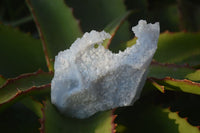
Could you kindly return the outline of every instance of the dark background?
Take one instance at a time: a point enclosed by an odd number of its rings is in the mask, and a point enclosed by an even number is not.
[[[159,21],[161,26],[161,32],[168,30],[169,31],[180,31],[184,30],[189,31],[199,31],[200,27],[200,1],[198,0],[140,0],[124,0],[125,8],[129,10],[133,10],[134,12],[128,19],[130,26],[137,24],[139,19],[144,19],[150,22],[154,22]],[[102,30],[105,26],[105,25],[109,23],[111,18],[107,15],[105,10],[101,6],[101,0],[66,0],[66,4],[72,8],[75,16],[80,22],[83,31],[89,31],[93,29]],[[0,22],[10,25],[14,27],[19,27],[22,31],[27,32],[31,32],[37,38],[37,31],[29,10],[24,0],[0,0]],[[114,1],[111,9],[115,7],[115,1],[110,0],[110,2]],[[108,2],[109,7],[109,1]]]

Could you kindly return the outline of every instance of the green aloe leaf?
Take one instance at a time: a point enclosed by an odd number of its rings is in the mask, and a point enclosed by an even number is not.
[[[178,125],[178,129],[179,133],[190,133],[188,132],[195,133],[200,133],[200,131],[198,127],[196,126],[194,126],[189,123],[188,123],[187,119],[183,118],[180,117],[177,113],[178,112],[172,112],[168,109],[164,109],[163,111],[168,113],[169,120],[170,119],[175,120],[175,124],[176,124]]]
[[[199,79],[198,75],[199,71],[192,68],[187,65],[183,65],[183,64],[188,63],[191,65],[195,65],[200,63],[198,59],[200,58],[200,46],[199,48],[198,43],[200,40],[200,34],[198,33],[187,33],[183,32],[175,33],[170,33],[166,32],[168,33],[162,33],[159,38],[158,44],[158,48],[155,54],[154,59],[157,61],[163,62],[161,63],[156,63],[154,62],[150,67],[150,72],[148,76],[154,78],[149,78],[149,80],[152,84],[155,87],[163,93],[166,88],[167,90],[180,91],[195,94],[200,94],[200,84],[198,83]],[[130,46],[134,44],[136,40],[136,38],[135,38],[131,40],[125,45]],[[172,64],[176,63],[180,65]],[[197,82],[192,82],[192,81],[196,81]],[[165,62],[167,63],[162,63]],[[183,80],[186,79],[188,80]]]
[[[47,100],[44,104],[44,108],[42,110],[44,111],[43,115],[44,114],[43,118],[41,120],[41,132],[50,133],[56,133],[54,132],[65,133],[67,132],[72,133],[111,133],[113,132],[114,124],[113,126],[114,117],[116,116],[113,116],[112,111],[109,111],[101,112],[87,119],[79,119],[71,118],[61,115],[55,107],[48,101]]]
[[[179,117],[177,113],[176,112],[172,112],[168,109],[165,109],[161,107],[153,105],[146,104],[138,102],[132,107],[125,108],[120,110],[116,121],[120,126],[117,129],[118,132],[121,131],[120,133],[131,133],[135,132],[142,133],[153,132],[172,133],[188,133],[191,129],[191,133],[192,131],[195,133],[199,133],[199,131],[198,127],[192,125],[187,122],[186,119]],[[120,129],[121,127],[125,129]]]
[[[189,93],[196,94],[200,95],[200,82],[199,84],[200,79],[199,74],[199,70],[195,70],[195,69],[188,66],[179,65],[173,64],[168,64],[160,63],[153,61],[150,67],[148,77],[149,75],[148,81],[156,88],[160,91],[164,93],[166,89],[167,90],[178,91]]]
[[[183,79],[184,80],[175,79],[168,77],[161,79],[154,78],[150,78],[151,82],[154,81],[161,86],[164,86],[164,89],[174,91],[179,91],[189,93],[200,95],[200,83],[189,81],[191,80]],[[158,88],[159,90],[162,88]],[[157,87],[159,86],[154,86]]]
[[[87,0],[87,3],[86,1],[76,0],[68,0],[66,1],[74,10],[74,12],[75,16],[81,20],[81,27],[82,27],[84,32],[89,31],[93,29],[101,30],[104,29],[107,24],[113,21],[113,20],[126,12],[126,7],[123,0],[94,0]],[[128,27],[126,27],[127,29],[128,31]],[[112,5],[114,4],[115,6]],[[86,7],[88,8],[85,8]]]
[[[192,77],[194,77],[193,75],[189,76],[187,76],[194,73],[194,75],[196,71],[195,69],[185,65],[181,65],[171,64],[161,63],[154,61],[153,60],[149,68],[149,70],[148,77],[152,77],[161,79],[162,78],[168,77],[172,77],[176,79],[187,79],[185,78],[192,80],[191,76]]]
[[[197,126],[199,126],[200,124],[200,115],[199,113],[200,109],[200,105],[199,101],[200,99],[199,95],[195,95],[186,93],[174,92],[169,92],[169,91],[165,93],[167,94],[159,94],[162,95],[162,99],[161,96],[159,100],[156,101],[162,101],[161,105],[162,104],[167,105],[167,107],[170,107],[170,110],[174,111],[172,112],[177,112],[179,116],[180,116],[185,119],[191,124]]]
[[[2,86],[6,81],[6,79],[4,77],[0,75],[0,86]]]
[[[196,71],[196,70],[188,66],[183,65],[169,64],[161,63],[154,61],[152,61],[150,67],[149,66],[148,81],[152,84],[149,84],[147,83],[145,88],[150,88],[149,86],[153,85],[156,88],[163,93],[165,92],[165,88],[166,84],[161,84],[156,81],[159,79],[163,79],[167,77],[172,77],[176,79],[186,79],[191,80],[193,76],[191,75],[190,77],[188,76]]]
[[[64,0],[50,0],[52,1],[46,0],[27,0],[27,3],[31,11],[37,26],[43,46],[44,51],[47,63],[49,70],[53,70],[53,61],[54,57],[58,54],[59,51],[64,50],[67,48],[69,48],[72,43],[76,38],[81,36],[82,34],[77,21],[72,14],[72,12],[70,8],[65,4]]]
[[[49,93],[50,84],[53,74],[51,73],[47,73],[40,70],[34,73],[30,73],[21,75],[18,77],[12,79],[8,79],[4,85],[0,87],[0,110],[4,109],[6,107],[11,104],[15,102],[20,98],[27,95],[28,94],[39,94],[48,92]]]
[[[39,101],[37,101],[31,97],[29,96],[24,96],[22,100],[20,100],[20,104],[21,103],[27,107],[29,109],[37,115],[35,116],[39,116],[37,117],[42,118],[43,115],[42,112],[41,108],[43,108],[42,102],[41,104]]]
[[[200,70],[196,70],[196,71],[187,75],[186,74],[186,78],[187,78],[193,81],[200,82]]]
[[[162,33],[159,38],[158,44],[158,48],[155,54],[154,59],[159,62],[171,63],[175,63],[182,64],[187,63],[191,65],[196,65],[200,64],[200,49],[199,45],[200,39],[200,33],[191,33],[183,32],[173,33],[165,32],[167,33]]]
[[[14,77],[22,73],[34,72],[40,68],[44,70],[47,70],[44,55],[42,49],[41,43],[40,41],[35,39],[29,35],[21,32],[18,30],[11,27],[2,25],[0,23],[0,58],[1,62],[0,69],[0,74],[1,74],[7,78]]]
[[[112,40],[120,26],[131,13],[131,11],[128,11],[126,12],[117,18],[108,25],[106,26],[104,30],[109,33],[110,33],[111,37],[111,39],[109,39],[105,40],[103,44],[102,45],[106,48],[108,48]]]
[[[130,47],[135,44],[136,44],[137,37],[134,37],[134,38],[128,41],[124,44],[121,44],[127,46],[125,47]]]
[[[187,63],[190,65],[199,65],[200,63],[200,59],[199,61],[200,55],[200,49],[199,45],[200,39],[200,33],[195,33],[181,32],[169,33],[171,32],[166,32],[160,34],[158,42],[158,48],[154,56],[154,59],[159,62],[164,63],[171,63],[182,64],[182,65]],[[126,46],[130,47],[130,46],[134,45],[137,39],[138,38],[134,38],[126,43]]]
[[[67,0],[66,2],[74,9],[74,13],[76,17],[80,19],[80,23],[82,28],[85,33],[94,29],[99,31],[105,28],[107,24],[108,24],[118,17],[121,16],[127,12],[126,9],[126,7],[123,0],[94,0],[89,0],[85,1],[77,0]],[[131,34],[128,22],[126,20],[120,27],[118,31],[116,33],[109,48],[110,49],[115,52],[118,52],[121,48],[120,44],[130,39]],[[114,3],[114,7],[113,5]]]

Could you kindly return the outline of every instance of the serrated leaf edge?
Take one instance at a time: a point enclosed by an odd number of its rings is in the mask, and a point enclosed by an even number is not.
[[[112,115],[112,119],[111,123],[112,127],[112,133],[116,133],[116,130],[117,124],[114,122],[117,117],[118,116],[114,114],[114,113],[116,109],[113,109],[111,115]]]
[[[41,127],[39,129],[40,133],[45,133],[45,111],[46,103],[44,100],[42,105],[44,106],[41,108],[42,114],[42,118],[39,119],[39,120]]]
[[[15,78],[13,78],[7,79],[7,80],[0,88],[1,89],[10,83],[12,83],[16,81],[17,80],[28,77],[33,76],[40,74],[53,74],[53,72],[44,72],[44,71],[40,69],[37,71],[32,73],[28,73],[22,74]]]
[[[45,41],[43,33],[40,27],[41,27],[37,19],[36,14],[34,10],[30,1],[31,0],[26,0],[26,1],[29,6],[34,20],[39,33],[43,48],[43,50],[45,57],[48,69],[50,70],[48,71],[53,71],[53,64],[49,56],[48,50],[47,49],[47,45]]]
[[[63,1],[65,5],[65,6],[69,8],[71,10],[71,14],[72,14],[74,19],[78,25],[78,27],[81,33],[83,34],[83,32],[80,22],[81,21],[77,18],[76,18],[74,14],[75,14],[74,11],[74,9],[68,6],[68,5],[65,0]]]
[[[154,80],[153,78],[148,78],[147,80],[152,83],[153,86],[157,88],[160,92],[165,93],[165,89],[164,86],[163,86],[159,84],[155,81]]]
[[[183,80],[177,79],[175,79],[171,77],[167,77],[160,79],[153,77],[148,77],[147,80],[148,78],[148,82],[149,80],[152,84],[157,83],[155,84],[162,87],[163,86],[156,82],[157,81],[165,81],[169,80],[172,81],[185,83],[190,85],[194,85],[200,87],[200,83],[194,82],[190,80],[186,79],[181,79]],[[164,85],[164,89],[165,91],[165,87]]]
[[[188,64],[187,63],[182,65],[178,65],[174,63],[162,63],[155,61],[157,60],[152,60],[151,65],[156,66],[166,67],[171,68],[186,68],[194,70],[197,70]]]
[[[22,30],[18,27],[13,27],[12,25],[8,25],[1,22],[0,21],[0,25],[4,26],[11,29],[8,30],[13,30],[19,32],[24,35],[28,37],[30,37],[35,40],[38,40],[36,39],[31,36],[31,32],[26,32],[20,31]]]
[[[24,95],[30,92],[30,91],[37,90],[41,90],[46,89],[46,88],[51,86],[51,84],[45,84],[47,85],[43,85],[39,87],[34,86],[30,88],[25,91],[22,91],[18,89],[18,92],[14,95],[16,96],[14,96],[5,102],[1,103],[0,102],[0,107],[4,104],[8,103],[12,101],[18,97],[22,95]]]
[[[16,96],[14,96],[5,102],[1,103],[0,102],[0,107],[4,104],[11,102],[11,101],[20,96],[28,93],[31,91],[36,90],[42,90],[46,88],[51,86],[50,82],[49,84],[47,84],[39,86],[33,86],[24,91],[22,91],[17,88],[15,89],[17,89],[17,93],[14,95]],[[2,89],[9,84],[15,82],[17,80],[28,77],[33,76],[40,74],[52,74],[52,72],[45,72],[40,69],[38,71],[33,73],[29,73],[23,74],[15,78],[9,79],[0,87],[0,89]]]
[[[125,16],[122,20],[122,22],[121,20],[118,26],[117,24],[117,26],[112,34],[110,34],[111,36],[111,38],[109,39],[105,48],[108,49],[115,35],[119,28],[124,22],[133,11],[128,11]]]
[[[180,111],[176,111],[174,112],[171,110],[171,107],[168,107],[169,111],[171,111],[172,113],[176,113],[179,117],[185,119],[191,126],[196,127],[200,130],[200,124],[199,126],[195,126],[189,123],[191,122],[188,121],[188,117],[182,117],[179,115]]]
[[[175,79],[171,77],[167,77],[160,79],[152,77],[149,77],[152,79],[156,81],[156,80],[159,81],[164,81],[169,80],[179,82],[183,82],[188,84],[195,85],[199,87],[200,87],[200,83],[194,82],[190,80],[186,79],[181,79],[183,80],[179,79]]]

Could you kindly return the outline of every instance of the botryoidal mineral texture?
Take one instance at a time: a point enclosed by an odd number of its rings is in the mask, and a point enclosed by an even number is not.
[[[140,20],[137,26],[133,27],[132,30],[137,38],[136,44],[126,49],[125,51],[117,53],[113,53],[101,45],[104,40],[111,38],[110,34],[103,31],[101,32],[93,31],[84,34],[82,38],[78,38],[71,46],[70,49],[62,51],[55,57],[55,66],[54,64],[55,74],[51,84],[51,101],[62,113],[72,117],[80,118],[81,119],[89,117],[97,112],[112,109],[117,107],[128,106],[133,104],[138,98],[145,82],[148,68],[154,54],[157,48],[157,43],[160,31],[159,23],[149,24],[144,20]]]

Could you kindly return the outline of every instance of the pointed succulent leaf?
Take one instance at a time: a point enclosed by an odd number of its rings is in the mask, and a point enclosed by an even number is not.
[[[33,16],[36,23],[36,25],[40,34],[41,41],[42,41],[46,59],[49,70],[53,70],[53,61],[52,61],[59,51],[63,50],[69,47],[74,40],[78,37],[82,35],[82,33],[80,29],[77,21],[72,14],[72,12],[70,8],[65,4],[64,0],[52,0],[50,1],[46,0],[40,1],[42,0],[27,0],[27,3],[31,11]]]
[[[14,77],[22,73],[33,72],[40,68],[44,70],[46,69],[46,65],[45,60],[42,49],[41,43],[40,41],[33,38],[29,35],[21,32],[19,30],[11,28],[12,27],[1,25],[0,23],[0,58],[1,62],[0,69],[0,74],[1,74],[7,78]]]
[[[164,63],[160,63],[155,61],[152,61],[149,69],[148,77],[160,78],[171,77],[177,79],[184,79],[188,77],[188,79],[192,79],[189,77],[194,77],[192,76],[187,76],[190,74],[194,73],[196,70],[188,66],[184,65],[180,65]]]
[[[36,113],[34,114],[40,118],[42,118],[42,116],[43,116],[41,108],[43,108],[43,105],[38,101],[37,101],[29,96],[24,96],[24,97],[21,101],[20,99],[20,103],[24,104],[25,106],[33,112]]]
[[[134,38],[126,42],[125,45],[126,47],[130,47],[135,44],[136,44],[137,38],[138,37],[134,37]]]
[[[174,63],[180,63],[178,64],[188,63],[191,65],[195,65],[200,64],[200,59],[199,61],[200,55],[200,49],[199,45],[200,39],[200,33],[188,33],[186,32],[170,33],[167,32],[160,35],[158,43],[158,48],[154,56],[154,59],[159,62]]]
[[[168,92],[167,95],[160,94],[162,95],[162,99],[160,96],[160,101],[165,101],[161,103],[161,104],[169,106],[171,111],[176,112],[178,112],[178,115],[183,118],[188,120],[187,121],[191,124],[196,126],[200,126],[200,113],[199,115],[200,107],[200,102],[199,104],[200,99],[199,95],[195,95],[186,93],[175,92],[177,93],[172,92]],[[165,100],[162,100],[163,99]]]
[[[153,77],[155,78],[151,78],[147,81],[150,81],[154,87],[155,87],[163,93],[165,89],[170,90],[188,92],[186,93],[200,94],[200,88],[199,83],[191,82],[194,81],[199,81],[199,74],[198,76],[199,71],[192,68],[187,65],[180,65],[165,63],[160,63],[153,61],[150,67],[149,77]],[[174,60],[173,62],[182,64],[184,61],[188,60],[190,64],[199,64],[199,63],[196,57],[200,56],[200,50],[198,46],[198,42],[200,34],[196,33],[185,33],[179,32],[181,33],[172,33],[174,34],[166,33],[162,33],[160,37],[159,38],[158,44],[158,48],[154,57],[156,60],[161,61],[172,62],[169,60]],[[133,45],[136,40],[136,38],[135,38],[131,40],[125,45],[129,46]],[[192,41],[190,46],[188,45],[190,41]],[[186,38],[186,42],[185,43],[184,38]],[[170,51],[170,55],[169,53],[165,51]],[[184,79],[188,79],[189,80],[184,80]],[[196,59],[194,63],[193,61]],[[172,53],[173,57],[171,55]],[[175,49],[172,48],[174,47]],[[173,78],[168,78],[171,77]],[[193,81],[188,81],[191,80]]]
[[[30,73],[21,75],[18,77],[12,79],[8,79],[4,85],[0,87],[0,110],[5,108],[7,106],[14,102],[20,98],[26,95],[26,94],[30,94],[45,93],[50,91],[50,84],[53,74],[51,73],[47,73],[40,70],[34,73]]]
[[[190,67],[187,65],[180,65],[164,63],[159,63],[153,60],[149,69],[148,80],[153,86],[163,93],[165,92],[165,89],[170,90],[187,92],[188,93],[199,94],[200,91],[199,84],[200,79],[199,74],[199,70],[195,70],[194,68]],[[191,82],[194,81],[196,82]],[[169,78],[170,77],[172,78]],[[184,84],[181,84],[182,83]],[[181,89],[178,89],[179,88]]]
[[[158,89],[160,92],[165,93],[165,89],[164,86],[159,84],[151,78],[148,78],[146,84],[145,83],[143,94],[148,93],[149,91],[153,91],[151,90],[155,88]]]
[[[158,48],[154,56],[154,59],[159,62],[164,63],[170,63],[183,64],[187,63],[190,65],[199,65],[200,63],[200,59],[199,61],[200,55],[200,49],[199,45],[200,39],[200,33],[192,33],[182,32],[178,32],[172,33],[166,32],[160,34],[158,42]],[[138,38],[134,38],[126,43],[126,46],[130,46],[129,47],[133,45],[137,39]]]
[[[109,23],[113,20],[126,12],[126,7],[123,0],[94,0],[87,0],[87,2],[78,0],[68,0],[67,3],[68,5],[69,3],[70,7],[73,7],[75,16],[81,20],[81,23],[80,23],[85,33],[91,30],[92,29],[101,30]],[[114,4],[116,6],[113,6],[113,2]],[[126,27],[127,29],[128,31],[128,27]],[[88,8],[85,8],[86,7]]]
[[[105,26],[111,22],[116,18],[126,13],[126,7],[123,0],[94,0],[87,0],[87,2],[78,0],[67,0],[67,4],[68,2],[70,6],[73,7],[75,15],[81,20],[81,23],[80,23],[82,27],[84,32],[88,32],[94,29],[99,31],[105,28]],[[129,25],[127,21],[125,21],[120,27],[115,36],[112,40],[112,43],[111,43],[109,48],[113,51],[116,52],[118,52],[121,46],[119,44],[128,40],[129,38],[130,40],[131,32],[129,29]],[[114,4],[116,6],[113,6],[113,2]]]
[[[186,78],[187,78],[193,81],[200,82],[200,69],[198,70],[197,70],[194,72],[187,75],[186,74]]]
[[[200,95],[200,83],[190,81],[190,80],[185,79],[181,80],[175,79],[168,77],[161,79],[153,78],[149,78],[154,81],[161,86],[164,86],[164,89],[174,91],[179,91],[189,93]],[[158,89],[160,89],[159,87]]]
[[[172,133],[178,133],[178,126],[175,122],[174,120],[169,119],[168,114],[167,112],[163,112],[165,111],[160,107],[144,103],[142,103],[138,102],[134,104],[133,107],[127,107],[123,109],[119,110],[121,109],[116,110],[116,112],[119,112],[115,122],[120,125],[123,125],[123,127],[126,127],[124,132],[119,132],[122,133],[135,133],[133,132],[142,133],[153,132]],[[117,127],[117,133],[120,129],[121,131],[120,127]]]
[[[108,25],[106,26],[104,30],[111,35],[111,39],[108,39],[104,41],[102,45],[106,48],[108,48],[112,40],[120,26],[125,20],[132,12],[133,11],[128,11],[126,12],[117,18]]]
[[[169,120],[170,119],[175,120],[175,124],[179,125],[178,126],[178,129],[179,133],[190,133],[188,132],[195,133],[200,133],[200,131],[198,127],[196,126],[194,126],[189,123],[188,122],[186,118],[181,118],[178,114],[177,112],[172,112],[168,109],[164,109],[163,111],[168,113]]]
[[[170,133],[168,132],[175,133],[186,133],[190,132],[199,133],[200,131],[198,127],[196,126],[191,125],[186,119],[187,118],[182,118],[176,113],[178,112],[171,112],[169,109],[160,107],[161,106],[150,105],[146,103],[141,102],[137,102],[133,107],[130,107],[122,109],[119,109],[115,112],[119,111],[116,121],[121,126],[117,127],[117,132],[118,132],[123,129],[119,128],[122,127],[125,131],[119,133],[134,132],[142,133],[151,132],[155,132]]]
[[[64,116],[55,108],[53,104],[49,103],[51,102],[47,100],[48,101],[44,102],[44,108],[42,108],[43,112],[43,117],[40,121],[41,123],[41,127],[40,129],[41,133],[53,133],[57,132],[62,133],[67,133],[65,132],[74,133],[110,133],[114,132],[114,126],[115,128],[113,121],[114,123],[115,116],[114,116],[112,111],[109,111],[101,112],[87,119],[79,119],[71,118]]]

